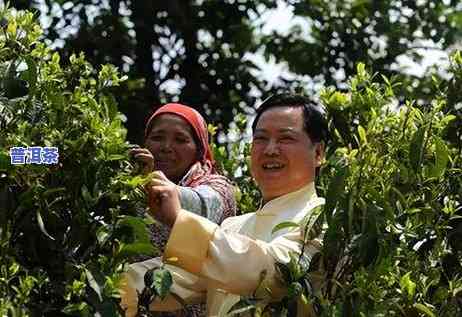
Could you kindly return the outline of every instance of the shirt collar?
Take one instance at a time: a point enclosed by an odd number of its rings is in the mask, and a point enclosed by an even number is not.
[[[263,215],[267,216],[276,215],[287,210],[300,210],[304,208],[309,200],[317,197],[315,190],[314,182],[311,182],[306,185],[298,190],[273,199],[264,204],[256,213],[259,215]]]

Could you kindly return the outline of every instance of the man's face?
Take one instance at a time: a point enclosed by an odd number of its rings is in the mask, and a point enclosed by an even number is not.
[[[288,193],[298,190],[314,180],[316,167],[320,166],[324,153],[324,147],[322,143],[313,144],[303,127],[303,109],[299,107],[288,107],[282,106],[272,108],[266,111],[261,115],[254,131],[251,152],[251,172],[261,191],[265,202]]]

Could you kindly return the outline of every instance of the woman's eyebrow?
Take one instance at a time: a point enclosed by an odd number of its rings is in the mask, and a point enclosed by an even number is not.
[[[188,137],[191,135],[186,132],[179,131],[174,134],[177,136],[181,136]]]
[[[164,129],[152,129],[151,134],[154,134],[165,133],[166,130]]]

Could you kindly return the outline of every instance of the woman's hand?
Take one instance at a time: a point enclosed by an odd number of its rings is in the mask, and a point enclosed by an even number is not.
[[[176,185],[172,182],[160,171],[155,171],[153,174],[153,178],[149,183],[145,185],[145,190],[148,195],[148,200],[149,212],[154,218],[168,226],[172,227],[176,220],[178,213],[180,212],[181,206],[179,198],[179,193]]]
[[[153,155],[148,149],[144,148],[134,148],[130,150],[129,154],[133,156],[137,161],[143,164],[143,168],[142,171],[144,175],[148,174],[154,170],[154,157]]]

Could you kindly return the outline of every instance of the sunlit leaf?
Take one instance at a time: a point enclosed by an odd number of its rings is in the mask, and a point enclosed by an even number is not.
[[[435,138],[434,143],[435,141],[435,164],[430,168],[430,172],[429,176],[437,178],[441,177],[444,173],[449,160],[449,152],[447,146],[441,138]]]
[[[116,224],[116,230],[123,231],[125,234],[124,228],[130,229],[130,235],[129,239],[134,242],[145,243],[150,242],[150,235],[146,223],[143,218],[139,217],[129,216],[123,216]]]
[[[86,268],[84,268],[84,269],[89,286],[93,289],[98,296],[99,300],[102,301],[103,299],[101,293],[102,292],[101,288],[94,277],[92,273]]]
[[[407,272],[402,278],[401,276],[400,283],[401,289],[406,293],[408,298],[411,299],[414,297],[416,288],[416,283],[413,282],[410,277],[411,273],[412,272]]]
[[[347,175],[348,171],[348,166],[342,166],[337,168],[336,173],[333,178],[331,178],[328,188],[326,199],[325,209],[326,217],[329,224],[334,209],[339,201],[345,193],[345,179]]]
[[[155,256],[156,254],[157,249],[151,244],[153,243],[131,243],[129,244],[122,244],[122,245],[117,255],[118,260],[129,259],[132,257],[137,256],[144,255],[151,256]]]
[[[149,271],[145,274],[152,274],[152,285],[148,286],[154,290],[156,294],[156,295],[163,299],[169,294],[173,281],[171,273],[166,269],[162,268],[161,268],[150,271]]]
[[[364,128],[360,125],[358,127],[358,132],[360,139],[360,143],[364,145],[365,144],[367,144],[366,132]]]
[[[424,305],[420,303],[416,303],[412,306],[414,307],[419,311],[427,316],[433,317],[437,317],[436,316],[432,311],[431,309]]]
[[[411,141],[409,149],[409,157],[412,168],[413,167],[414,171],[418,171],[421,167],[422,159],[424,148],[425,128],[421,126],[414,134]]]
[[[36,213],[37,220],[39,227],[43,234],[44,234],[49,238],[52,240],[55,240],[47,231],[45,227],[45,225],[40,212],[38,209]]]
[[[248,305],[241,305],[244,307],[240,307],[235,309],[230,310],[227,314],[227,316],[233,316],[241,314],[246,312],[250,312],[251,310],[255,309],[256,305],[252,304]]]
[[[299,224],[289,221],[285,221],[280,223],[273,228],[271,233],[273,234],[280,230],[290,228],[299,227]]]

